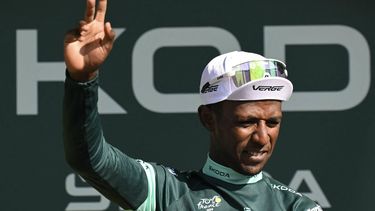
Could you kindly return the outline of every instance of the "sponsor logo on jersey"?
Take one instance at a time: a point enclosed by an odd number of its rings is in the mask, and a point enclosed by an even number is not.
[[[217,175],[222,176],[220,177],[225,177],[230,178],[230,177],[229,173],[221,171],[215,168],[210,165],[209,168],[209,170]]]
[[[253,90],[260,91],[281,91],[281,89],[285,86],[260,86],[262,85],[255,87],[257,86],[253,85]]]
[[[200,200],[197,205],[198,209],[206,209],[206,211],[208,211],[212,210],[217,207],[219,207],[222,201],[222,198],[219,196],[216,195],[211,198],[204,198],[200,199]]]
[[[294,190],[288,187],[281,185],[271,184],[271,186],[274,190],[275,189],[283,191],[288,191],[297,195],[302,196],[302,194],[297,192],[297,191]]]

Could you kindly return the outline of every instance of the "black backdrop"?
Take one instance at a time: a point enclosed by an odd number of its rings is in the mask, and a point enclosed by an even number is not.
[[[370,1],[346,0],[300,2],[295,0],[283,1],[144,1],[109,1],[107,17],[117,30],[118,37],[114,48],[101,73],[101,87],[104,92],[101,103],[102,119],[107,140],[130,155],[144,160],[157,162],[180,169],[200,168],[206,157],[208,142],[208,134],[201,126],[194,111],[198,101],[193,100],[198,90],[200,73],[208,61],[221,52],[238,49],[264,54],[285,60],[296,92],[291,101],[286,104],[282,129],[276,150],[266,169],[269,174],[320,202],[326,210],[373,210],[371,203],[375,175],[373,151],[375,144],[372,132],[375,128],[373,59],[375,31],[373,23],[375,19],[374,3]],[[56,1],[17,1],[3,0],[1,6],[0,45],[1,62],[0,93],[2,97],[0,109],[0,123],[1,145],[0,152],[1,168],[0,193],[2,210],[120,210],[100,196],[76,176],[64,161],[62,139],[61,111],[64,71],[62,42],[65,31],[77,24],[84,13],[85,2],[76,0]],[[150,90],[158,94],[150,94]]]

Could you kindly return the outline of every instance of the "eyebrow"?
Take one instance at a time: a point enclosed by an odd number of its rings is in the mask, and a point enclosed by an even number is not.
[[[282,115],[278,115],[272,116],[268,118],[265,119],[250,115],[246,116],[236,116],[234,120],[236,121],[240,121],[257,120],[274,121],[281,121],[282,119]]]
[[[271,117],[265,120],[268,121],[272,120],[281,121],[282,120],[282,116],[273,116],[275,117]]]

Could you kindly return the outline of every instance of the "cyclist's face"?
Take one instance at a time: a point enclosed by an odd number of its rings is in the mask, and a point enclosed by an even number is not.
[[[282,116],[281,101],[268,100],[266,101],[223,101],[219,112],[214,112],[211,130],[211,135],[210,156],[214,161],[231,168],[240,173],[254,175],[261,171],[271,156],[274,149],[279,132]]]

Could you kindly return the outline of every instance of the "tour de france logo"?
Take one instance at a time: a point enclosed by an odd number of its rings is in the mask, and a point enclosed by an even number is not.
[[[214,208],[220,207],[222,201],[223,201],[221,197],[216,195],[211,198],[204,198],[200,199],[199,203],[197,205],[199,210],[212,211],[214,211]],[[244,207],[243,210],[244,211],[252,211],[252,209],[248,207]]]
[[[199,203],[197,205],[199,210],[203,209],[207,211],[211,211],[215,209],[213,208],[219,207],[222,201],[222,198],[219,196],[214,196],[211,198],[204,198],[200,199]]]

